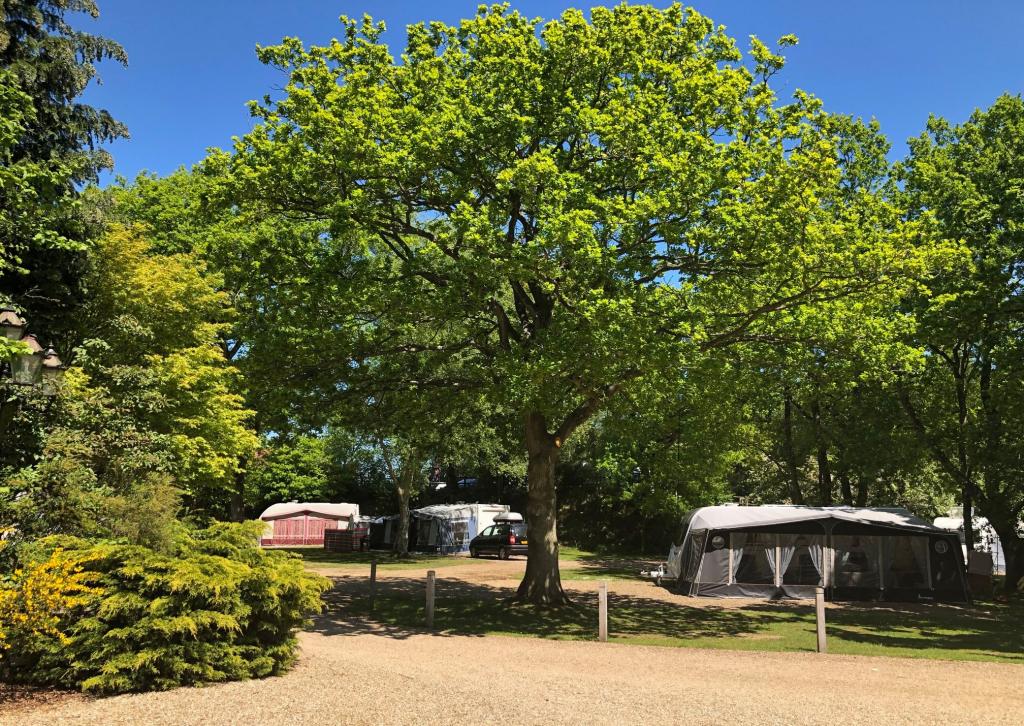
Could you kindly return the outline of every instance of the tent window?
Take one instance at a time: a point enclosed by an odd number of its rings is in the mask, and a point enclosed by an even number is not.
[[[823,538],[807,535],[781,535],[781,542],[782,560],[783,564],[788,563],[783,575],[783,585],[819,585],[822,581],[823,559]]]
[[[834,584],[838,587],[865,588],[879,588],[881,584],[879,574],[879,560],[880,538],[871,536],[857,535],[835,535],[833,539],[835,553]]]
[[[468,532],[468,520],[453,520],[451,522],[452,544],[458,547],[468,544],[469,539]]]
[[[773,564],[776,543],[776,538],[774,534],[757,533],[748,533],[737,561],[734,555],[735,582],[745,584],[775,584]]]
[[[927,585],[927,552],[928,540],[924,537],[910,537],[902,536],[885,538],[886,561],[888,565],[885,581],[886,587],[899,588],[921,588]]]

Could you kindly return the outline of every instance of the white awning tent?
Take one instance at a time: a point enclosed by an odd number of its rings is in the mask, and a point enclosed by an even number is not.
[[[1006,575],[1006,563],[1005,556],[1000,539],[988,520],[982,517],[973,517],[973,525],[976,550],[988,553],[992,556],[992,574],[1001,575]],[[948,517],[939,517],[934,520],[934,526],[957,533],[965,558],[968,556],[965,542],[964,521],[963,516],[950,516]]]
[[[432,505],[413,510],[410,515],[416,520],[416,549],[423,551],[433,551],[445,554],[468,551],[470,540],[485,528],[493,524],[496,516],[509,512],[509,506],[501,504],[459,503]]]
[[[784,505],[750,506],[724,506],[697,508],[683,517],[683,540],[670,551],[666,572],[687,594],[726,597],[812,597],[816,586],[824,586],[831,598],[901,600],[936,599],[958,601],[967,600],[964,566],[956,536],[921,519],[902,508],[813,507]]]

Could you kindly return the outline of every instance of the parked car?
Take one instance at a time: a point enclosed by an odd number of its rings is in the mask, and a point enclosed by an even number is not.
[[[481,533],[471,540],[469,547],[470,556],[475,558],[485,554],[495,555],[503,560],[515,555],[526,555],[528,550],[527,529],[526,524],[521,522],[495,524],[484,529]]]

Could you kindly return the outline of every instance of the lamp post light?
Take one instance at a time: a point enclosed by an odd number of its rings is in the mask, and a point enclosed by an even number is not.
[[[21,340],[26,326],[24,319],[20,317],[15,309],[7,306],[0,307],[0,328],[7,339],[14,340]]]
[[[56,396],[64,369],[62,362],[52,347],[43,348],[34,334],[26,334],[27,323],[13,307],[0,307],[0,331],[7,340],[23,342],[29,351],[10,355],[7,360],[0,359],[0,389],[4,389],[0,399],[0,433],[4,430],[13,418],[21,399],[14,392],[36,389],[43,395],[49,397]]]

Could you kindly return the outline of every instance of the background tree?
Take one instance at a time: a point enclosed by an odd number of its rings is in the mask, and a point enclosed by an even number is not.
[[[189,255],[156,255],[134,230],[114,229],[94,246],[87,280],[91,298],[76,321],[92,335],[78,350],[53,416],[58,423],[41,430],[42,456],[36,461],[26,454],[23,467],[10,471],[2,489],[4,504],[23,533],[69,532],[92,535],[112,532],[118,512],[144,488],[180,488],[189,515],[201,518],[225,515],[239,459],[257,445],[248,424],[251,413],[244,408],[238,375],[221,357],[216,343],[222,320],[231,314],[226,299],[199,260]],[[162,493],[147,508],[134,511],[136,518],[156,514]],[[162,507],[177,515],[177,507]]]
[[[869,189],[844,190],[840,183],[845,123],[833,121],[807,93],[779,105],[769,82],[784,60],[754,39],[748,68],[732,39],[705,17],[676,5],[666,9],[626,5],[594,9],[589,20],[573,9],[543,26],[497,5],[452,28],[440,23],[412,26],[400,63],[379,40],[384,26],[344,20],[344,37],[328,46],[305,48],[296,38],[260,51],[260,58],[290,75],[284,98],[253,104],[261,123],[237,145],[234,171],[241,198],[262,200],[280,213],[328,226],[317,264],[374,310],[365,326],[386,333],[391,343],[377,351],[397,371],[430,369],[417,359],[442,351],[463,356],[458,384],[516,413],[528,458],[530,552],[519,598],[549,605],[566,601],[558,574],[555,470],[562,444],[624,389],[663,385],[679,376],[692,358],[739,345],[771,344],[796,330],[830,325],[815,306],[856,295],[860,300],[898,296],[924,265],[890,205]],[[437,338],[431,351],[403,343],[426,328]],[[351,363],[339,360],[338,377]]]
[[[112,167],[111,156],[99,145],[127,134],[125,127],[104,111],[76,101],[96,75],[96,64],[104,59],[126,64],[126,55],[118,43],[74,29],[66,16],[78,12],[97,17],[97,5],[90,0],[4,0],[0,5],[0,143],[0,177],[8,177],[18,169],[19,185],[5,186],[0,203],[0,295],[20,307],[44,339],[66,350],[73,346],[74,310],[84,300],[81,279],[90,230],[76,201],[79,185],[96,179],[100,170]]]
[[[924,134],[911,141],[911,151],[902,169],[911,217],[934,216],[942,236],[964,241],[973,261],[973,270],[941,276],[933,282],[930,303],[919,303],[920,343],[928,349],[927,367],[901,389],[900,398],[911,424],[936,465],[958,490],[963,506],[968,548],[973,545],[971,527],[973,504],[993,524],[1003,544],[1007,560],[1007,590],[1024,574],[1024,483],[1024,253],[1024,101],[1018,96],[1002,96],[986,111],[976,111],[966,123],[956,126],[932,117]]]

